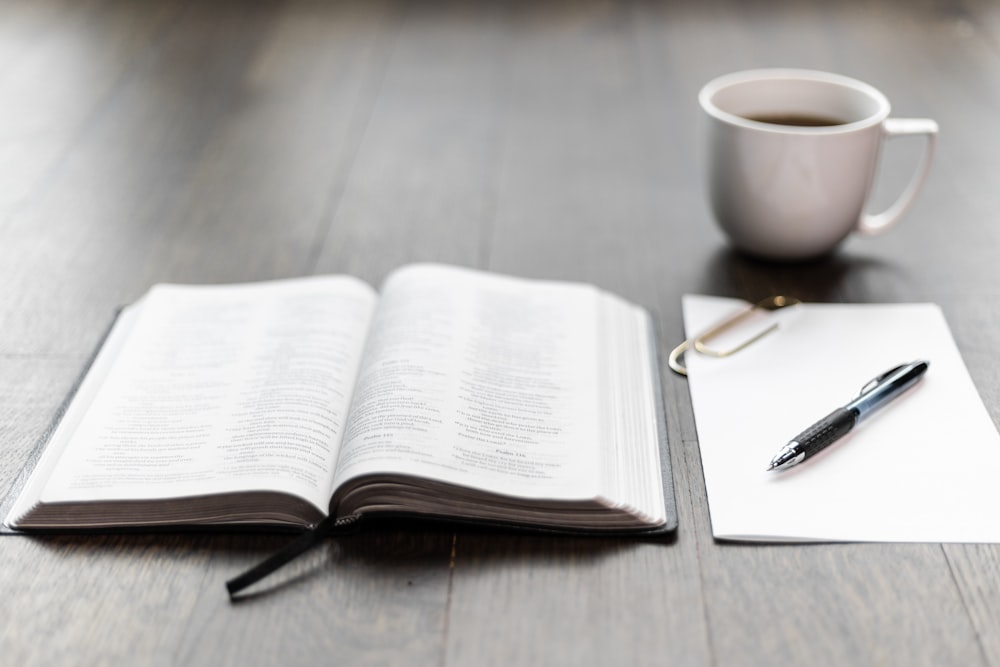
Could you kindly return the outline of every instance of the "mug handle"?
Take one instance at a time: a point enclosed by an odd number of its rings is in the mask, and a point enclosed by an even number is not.
[[[938,125],[934,120],[918,118],[888,118],[883,123],[883,138],[896,136],[915,135],[924,135],[927,139],[921,159],[917,169],[906,188],[895,202],[884,211],[877,214],[863,214],[858,223],[857,230],[864,235],[875,235],[883,232],[895,224],[910,207],[916,195],[922,186],[929,172],[937,141]]]

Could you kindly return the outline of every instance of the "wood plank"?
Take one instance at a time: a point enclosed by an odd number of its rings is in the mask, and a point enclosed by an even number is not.
[[[255,664],[312,665],[325,660],[363,665],[406,664],[439,664],[445,625],[452,537],[449,533],[429,531],[377,531],[337,539],[320,546],[265,582],[261,593],[232,605],[225,594],[224,580],[271,553],[288,538],[238,536],[213,539],[208,546],[210,561],[198,600],[190,615],[181,615],[170,630],[183,632],[171,661],[183,665]]]
[[[196,282],[239,281],[308,273],[325,229],[327,211],[335,200],[362,133],[393,35],[382,28],[390,18],[384,3],[334,5],[312,2],[295,3],[282,12],[278,3],[258,3],[250,10],[242,3],[217,2],[181,13],[141,58],[130,58],[131,68],[102,101],[103,111],[92,116],[26,203],[14,210],[4,226],[8,242],[0,246],[0,267],[13,289],[0,308],[7,325],[0,335],[0,351],[87,353],[108,324],[116,308],[139,297],[152,283],[167,280]]]
[[[1000,544],[962,545],[943,545],[951,574],[957,584],[964,606],[976,633],[976,639],[989,665],[1000,664],[1000,634],[997,621],[1000,616]],[[1000,299],[995,295],[970,294],[950,298],[944,308],[964,361],[995,424],[1000,426],[1000,368],[996,363],[998,316],[1000,312]],[[970,512],[981,513],[985,520],[990,520],[991,514],[989,508],[969,508]],[[947,451],[947,443],[943,443],[943,456]]]
[[[68,285],[81,286],[80,264],[86,262],[93,243],[101,243],[100,225],[90,225],[75,213],[79,200],[68,207],[55,205],[69,188],[53,187],[67,160],[78,147],[134,68],[178,13],[182,5],[93,2],[71,3],[56,0],[38,3],[3,3],[0,7],[0,47],[6,55],[0,66],[0,170],[4,175],[0,191],[0,228],[5,236],[0,248],[0,276],[7,290],[0,312],[5,325],[0,335],[0,351],[72,352],[85,355],[110,320],[118,301],[110,301],[89,322],[89,334],[80,342],[80,332],[88,327],[75,316],[84,310],[80,292],[66,289]],[[98,264],[121,261],[112,254],[99,258]],[[112,292],[106,285],[92,289]]]
[[[17,346],[17,352],[87,352],[97,341],[117,307],[138,297],[149,286],[133,279],[148,267],[150,249],[171,230],[164,226],[166,213],[173,209],[178,190],[217,123],[231,113],[236,100],[231,81],[265,34],[271,13],[264,4],[255,12],[240,12],[231,23],[228,44],[214,31],[224,27],[224,5],[214,5],[201,14],[181,12],[155,32],[137,53],[122,49],[110,58],[116,80],[100,99],[83,94],[79,101],[68,101],[68,118],[82,118],[43,180],[4,222],[4,233],[9,242],[0,247],[2,269],[16,287],[2,305],[3,318],[12,324],[4,330],[0,350]],[[62,54],[66,39],[56,40],[50,46],[57,55],[44,57],[73,72],[66,59],[100,63],[106,48]],[[46,113],[47,99],[31,96],[17,109],[29,116]],[[101,43],[102,29],[128,31],[126,21],[98,22],[92,41]],[[89,35],[89,26],[66,25],[70,39]],[[16,99],[19,90],[4,88],[3,99]]]
[[[50,174],[101,111],[104,104],[165,27],[175,20],[182,7],[181,3],[65,2],[58,0],[41,2],[0,4],[0,116],[0,170],[5,176],[0,193],[0,223],[44,185]]]
[[[906,664],[929,665],[952,664],[985,664],[976,636],[938,545],[863,544],[795,547],[754,545],[714,547],[706,552],[703,563],[713,650],[720,663],[738,659],[743,664]]]
[[[35,357],[0,356],[0,376],[5,380],[0,385],[0,453],[0,505],[7,496],[15,480],[55,417],[64,398],[75,382],[86,359],[78,357],[58,357],[43,359]]]
[[[362,142],[342,194],[332,211],[327,239],[316,265],[316,272],[346,272],[378,285],[387,272],[407,262],[434,261],[470,266],[482,266],[488,247],[500,137],[496,108],[504,102],[499,96],[507,55],[498,26],[498,9],[488,3],[439,2],[407,3],[396,45]]]
[[[1000,634],[998,630],[1000,618],[1000,607],[997,603],[1000,590],[1000,547],[994,544],[971,544],[967,545],[945,545],[944,549],[951,567],[951,573],[961,592],[964,612],[971,616],[976,635],[976,641],[983,654],[983,663],[993,665],[1000,663]]]
[[[0,638],[4,643],[4,660],[23,665],[92,665],[140,661],[147,664],[172,664],[181,634],[180,620],[187,619],[206,585],[207,538],[178,542],[159,536],[125,536],[37,538],[4,535],[0,539],[3,560],[18,567],[5,567],[0,575],[0,587],[4,592],[0,604],[5,621],[0,628]]]
[[[230,75],[206,76],[195,71],[178,74],[191,37],[188,31],[178,34],[178,51],[163,63],[160,77],[194,77],[188,85],[210,88],[217,98],[203,120],[205,136],[197,155],[185,162],[184,174],[171,193],[179,202],[159,220],[163,233],[151,255],[143,282],[171,279],[200,282],[227,282],[311,274],[333,212],[337,208],[372,112],[399,29],[399,8],[392,2],[336,3],[308,0],[282,5],[281,11],[259,9],[261,41],[240,60]],[[238,2],[219,18],[217,28],[206,32],[205,58],[234,57],[225,40],[247,37],[247,30],[231,23],[246,12]],[[180,96],[186,106],[194,95]]]
[[[503,139],[495,221],[489,259],[490,269],[529,276],[592,282],[656,310],[671,267],[662,250],[669,247],[668,228],[655,216],[651,196],[659,184],[645,140],[649,117],[636,96],[639,91],[630,3],[575,2],[513,6],[505,29],[510,55],[503,93]],[[483,660],[488,664],[650,664],[706,662],[709,654],[694,541],[690,539],[687,498],[680,497],[681,535],[676,544],[550,538],[458,535],[449,620],[447,663],[457,665]],[[681,462],[680,441],[674,438],[673,464]],[[684,490],[684,471],[674,477]]]
[[[709,660],[698,577],[688,553],[690,538],[674,545],[621,540],[459,535],[449,617],[447,664],[525,665],[638,664],[706,664]]]

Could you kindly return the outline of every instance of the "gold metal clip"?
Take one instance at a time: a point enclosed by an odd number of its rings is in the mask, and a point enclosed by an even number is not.
[[[774,323],[762,331],[726,350],[716,350],[708,347],[707,342],[716,337],[730,330],[735,328],[761,310],[772,311],[801,303],[798,299],[782,296],[774,296],[765,299],[729,317],[698,335],[686,340],[672,350],[668,358],[669,367],[676,373],[687,376],[687,368],[680,363],[680,358],[684,353],[693,348],[696,352],[718,358],[724,358],[737,353],[774,331],[778,328],[778,323]]]

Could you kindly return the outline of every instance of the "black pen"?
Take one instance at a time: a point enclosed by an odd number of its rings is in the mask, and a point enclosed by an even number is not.
[[[928,369],[929,361],[916,361],[890,369],[873,379],[864,386],[857,397],[846,405],[837,409],[801,433],[784,446],[771,461],[768,470],[784,470],[797,464],[819,452],[851,431],[855,425],[915,384]]]

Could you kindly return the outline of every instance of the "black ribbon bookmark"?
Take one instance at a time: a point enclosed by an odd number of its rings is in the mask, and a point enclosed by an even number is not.
[[[310,549],[334,533],[343,532],[339,530],[355,522],[358,517],[350,516],[339,519],[328,517],[309,530],[300,535],[286,546],[262,562],[238,576],[226,582],[231,602],[235,600],[239,593],[271,574]]]

